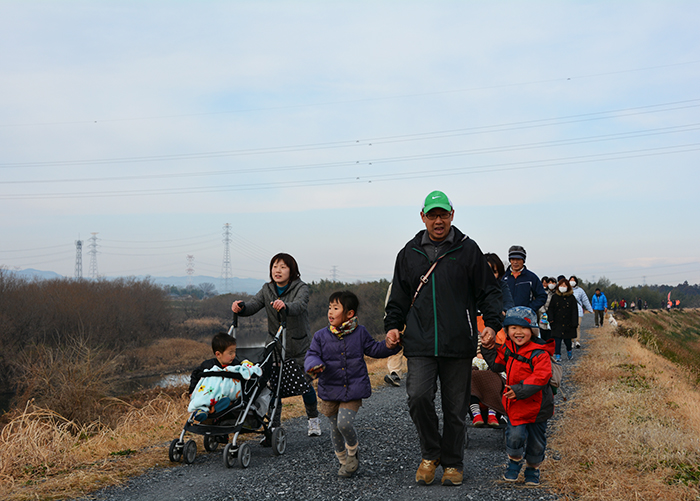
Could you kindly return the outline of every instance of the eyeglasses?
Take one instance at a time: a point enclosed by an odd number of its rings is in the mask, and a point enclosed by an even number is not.
[[[442,220],[447,220],[452,216],[452,212],[436,213],[430,212],[428,213],[423,215],[430,220],[434,220],[438,218]]]

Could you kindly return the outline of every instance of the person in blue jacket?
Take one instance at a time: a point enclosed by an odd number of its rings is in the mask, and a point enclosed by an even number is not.
[[[350,477],[358,470],[358,437],[354,425],[354,420],[363,400],[371,396],[371,385],[365,360],[365,355],[374,358],[386,358],[397,353],[400,349],[395,342],[387,338],[381,341],[375,341],[365,327],[358,324],[356,313],[359,306],[359,301],[356,295],[349,291],[334,292],[330,297],[328,314],[329,326],[315,333],[305,359],[304,368],[308,374],[319,377],[318,388],[318,395],[321,401],[320,411],[331,420],[331,438],[335,453],[341,465],[337,476]]]
[[[537,312],[547,301],[547,295],[538,276],[526,268],[525,264],[526,256],[526,251],[522,246],[514,245],[509,248],[508,256],[510,264],[503,279],[508,284],[515,306],[525,306]]]
[[[591,298],[591,304],[594,311],[595,319],[595,327],[602,327],[605,313],[607,310],[607,299],[606,297],[599,288],[596,288],[594,294]]]

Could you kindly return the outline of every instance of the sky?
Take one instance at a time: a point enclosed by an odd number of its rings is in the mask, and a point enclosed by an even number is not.
[[[40,269],[74,277],[77,239],[82,241],[83,276],[171,276],[225,274],[226,224],[232,277],[268,279],[270,257],[281,251],[295,256],[305,282],[332,279],[348,282],[390,279],[396,254],[424,226],[420,218],[423,199],[432,190],[444,190],[456,208],[453,224],[477,242],[483,252],[494,252],[505,260],[511,244],[527,249],[526,266],[539,275],[576,275],[589,282],[605,277],[618,285],[700,283],[700,197],[696,196],[700,177],[700,3],[695,1],[533,1],[529,2],[417,1],[70,1],[0,0],[0,265],[9,270]]]

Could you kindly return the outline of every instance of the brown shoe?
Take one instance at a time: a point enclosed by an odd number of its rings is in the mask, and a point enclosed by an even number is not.
[[[435,471],[440,462],[440,459],[433,460],[429,460],[423,459],[416,473],[416,483],[423,485],[430,485],[434,481],[435,475]]]
[[[457,468],[452,467],[444,468],[444,472],[442,478],[442,485],[447,486],[458,486],[462,484],[463,480],[463,472]]]

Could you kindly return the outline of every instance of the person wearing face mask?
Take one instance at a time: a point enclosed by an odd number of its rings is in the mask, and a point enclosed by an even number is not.
[[[569,282],[573,290],[574,297],[576,298],[577,303],[578,315],[577,338],[574,342],[575,349],[581,347],[579,340],[580,338],[580,326],[582,318],[584,314],[584,309],[590,313],[594,313],[592,306],[584,290],[578,286],[580,282],[578,278],[572,275],[569,279]]]
[[[551,324],[548,317],[547,310],[550,304],[553,294],[554,296],[557,285],[556,279],[553,277],[546,277],[546,285],[545,290],[547,294],[547,299],[544,305],[539,309],[540,325],[540,331],[539,329],[540,337],[544,340],[549,340],[551,337]]]
[[[576,338],[578,323],[578,311],[577,302],[574,296],[572,288],[569,281],[563,276],[559,276],[556,292],[551,298],[547,312],[551,328],[551,334],[555,341],[555,357],[557,361],[561,360],[561,345],[563,341],[567,349],[568,360],[573,359],[572,344],[572,339]]]

